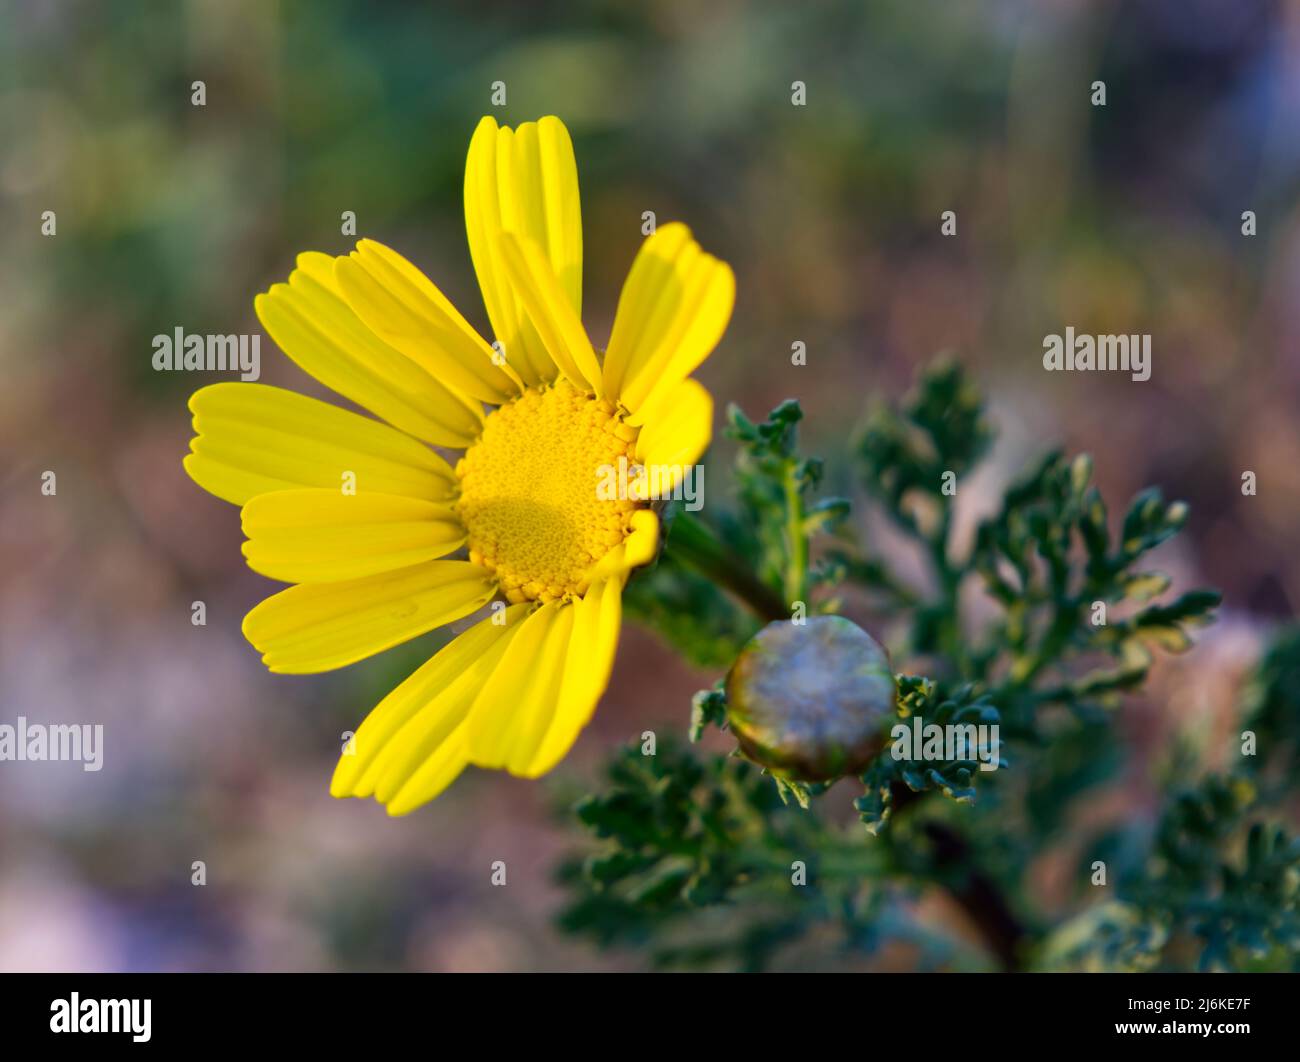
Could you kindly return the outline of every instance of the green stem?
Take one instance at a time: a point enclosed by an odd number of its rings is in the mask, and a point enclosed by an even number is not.
[[[762,581],[745,565],[739,562],[733,550],[724,545],[708,527],[689,513],[679,511],[673,519],[666,548],[677,558],[701,574],[709,577],[741,599],[765,620],[782,620],[790,618],[790,609],[779,593]]]
[[[803,505],[795,466],[792,462],[786,468],[783,483],[786,506],[786,533],[788,561],[785,579],[785,592],[788,602],[802,601],[806,604],[805,590],[808,564],[808,539],[805,531]]]
[[[918,532],[928,551],[935,576],[939,585],[940,609],[936,640],[941,653],[951,661],[958,674],[968,674],[968,653],[961,634],[959,592],[962,573],[950,562],[948,553],[952,514],[951,506],[942,504],[942,509],[937,528],[930,534]]]
[[[962,835],[945,823],[932,820],[921,823],[921,831],[932,847],[930,872],[925,877],[948,891],[977,927],[988,949],[1007,971],[1022,969],[1024,946],[1029,934],[995,881],[978,868],[970,845]],[[892,790],[894,815],[923,801],[927,794],[913,791],[900,783],[894,783]]]

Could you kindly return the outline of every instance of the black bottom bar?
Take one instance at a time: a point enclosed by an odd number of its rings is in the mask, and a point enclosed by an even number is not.
[[[112,1041],[128,1046],[215,1048],[291,1044],[296,1048],[417,1047],[422,1036],[430,1054],[479,1041],[496,1055],[509,1047],[555,1049],[562,1040],[581,1053],[614,1049],[633,1041],[674,1054],[715,1040],[735,1046],[754,1036],[769,1053],[786,1044],[808,1050],[860,1043],[864,1050],[901,1038],[916,1045],[959,1047],[1131,1044],[1139,1050],[1203,1045],[1219,1052],[1293,1042],[1298,982],[1287,975],[860,975],[684,976],[291,974],[155,974],[23,975],[0,976],[0,1002],[5,1046],[53,1047],[60,1042],[93,1050]]]

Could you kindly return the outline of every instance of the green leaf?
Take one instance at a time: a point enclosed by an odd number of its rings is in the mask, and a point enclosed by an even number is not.
[[[861,777],[866,792],[854,802],[861,820],[873,836],[879,834],[888,822],[892,809],[894,787],[900,783],[913,792],[937,791],[956,803],[971,804],[976,800],[975,776],[984,760],[1007,766],[1001,747],[979,744],[968,748],[968,757],[938,762],[895,759],[892,745],[883,750]],[[898,718],[903,721],[919,716],[928,728],[931,723],[943,727],[951,725],[999,726],[999,712],[975,686],[968,684],[947,693],[936,683],[922,676],[900,675],[896,679],[898,690]]]

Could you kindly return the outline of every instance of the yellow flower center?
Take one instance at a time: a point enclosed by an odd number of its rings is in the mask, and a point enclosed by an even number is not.
[[[457,467],[461,490],[457,508],[467,532],[470,560],[496,573],[505,596],[512,602],[553,600],[585,590],[585,575],[592,565],[625,539],[636,503],[609,491],[609,469],[619,470],[621,457],[630,464],[629,449],[637,431],[625,425],[613,405],[580,392],[564,380],[549,388],[529,391],[487,415],[481,438],[467,450]]]

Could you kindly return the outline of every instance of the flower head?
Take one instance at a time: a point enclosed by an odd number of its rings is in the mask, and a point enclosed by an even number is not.
[[[184,467],[200,487],[243,508],[244,554],[254,571],[293,585],[260,603],[245,618],[243,631],[273,672],[308,673],[339,668],[493,605],[489,614],[444,647],[372,710],[341,758],[330,790],[337,796],[374,796],[397,815],[435,798],[469,763],[535,778],[565,756],[607,686],[620,627],[621,593],[631,571],[652,559],[658,547],[659,519],[646,499],[610,497],[598,490],[601,471],[620,462],[676,470],[697,462],[711,438],[712,399],[690,375],[713,349],[729,321],[735,292],[731,269],[702,250],[683,224],[665,224],[644,241],[622,291],[607,349],[600,357],[581,323],[582,238],[576,165],[568,130],[553,116],[511,130],[485,116],[471,140],[464,187],[469,247],[496,342],[488,344],[423,273],[391,248],[363,239],[349,256],[302,253],[291,276],[254,300],[260,321],[288,356],[317,380],[374,415],[370,418],[284,389],[249,382],[204,387],[190,398],[196,434]],[[463,452],[453,465],[432,447]]]
[[[728,721],[744,754],[780,775],[802,781],[823,782],[862,770],[883,747],[888,723],[896,718],[896,685],[886,652],[870,635],[844,616],[820,615],[797,621],[779,621],[768,624],[751,639],[734,663],[726,682]]]

